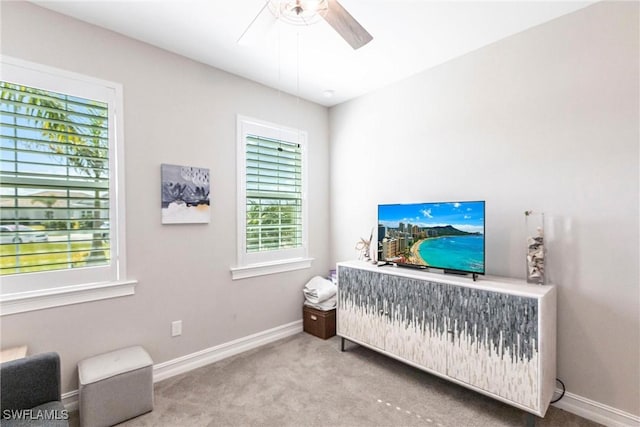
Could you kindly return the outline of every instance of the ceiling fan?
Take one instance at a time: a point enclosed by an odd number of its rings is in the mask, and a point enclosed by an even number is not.
[[[246,39],[259,37],[261,32],[274,24],[278,20],[295,25],[310,25],[323,18],[355,51],[370,42],[373,38],[337,0],[266,0],[265,4],[239,38],[238,43],[246,43]]]

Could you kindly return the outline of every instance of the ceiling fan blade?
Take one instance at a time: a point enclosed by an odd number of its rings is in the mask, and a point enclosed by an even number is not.
[[[238,44],[247,46],[256,44],[258,40],[264,37],[270,28],[272,28],[276,21],[276,17],[268,10],[269,0],[265,0],[264,5],[248,26],[244,31],[237,41]]]
[[[345,41],[351,45],[353,49],[357,49],[365,45],[373,39],[373,38],[352,16],[337,0],[327,0],[328,9],[323,18]]]

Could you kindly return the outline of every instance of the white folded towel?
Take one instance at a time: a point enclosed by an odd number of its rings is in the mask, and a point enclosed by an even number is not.
[[[330,281],[319,276],[315,276],[304,286],[303,292],[306,299],[312,303],[320,303],[327,300],[337,294],[337,286]]]
[[[328,311],[333,309],[336,308],[337,299],[337,295],[334,295],[334,296],[322,302],[318,303],[313,303],[307,300],[305,300],[304,305],[307,306],[312,307],[321,311]]]

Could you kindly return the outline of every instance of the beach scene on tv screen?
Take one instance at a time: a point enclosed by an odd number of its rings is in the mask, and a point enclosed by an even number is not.
[[[431,267],[441,269],[475,273],[484,273],[484,202],[452,202],[450,203],[431,203],[384,205],[378,205],[378,259],[393,262]]]

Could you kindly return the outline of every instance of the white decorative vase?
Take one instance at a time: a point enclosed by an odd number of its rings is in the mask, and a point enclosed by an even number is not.
[[[526,282],[541,285],[545,284],[545,258],[544,233],[544,213],[539,213],[532,211],[525,211],[525,220],[527,245],[526,262],[527,266],[526,275]]]

